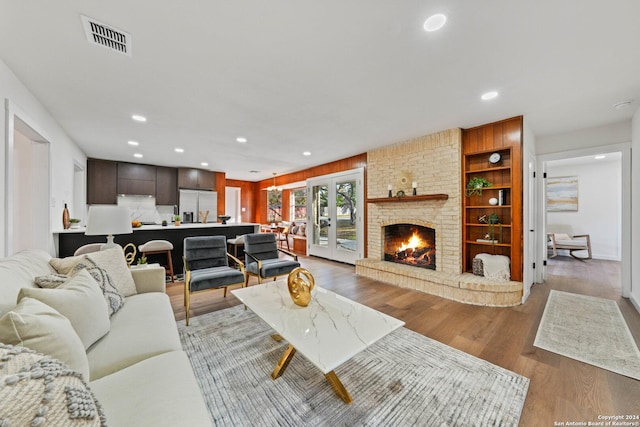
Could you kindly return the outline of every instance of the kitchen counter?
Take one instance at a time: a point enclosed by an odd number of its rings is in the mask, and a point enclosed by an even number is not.
[[[233,223],[229,224],[215,223],[181,223],[180,227],[171,223],[166,226],[158,225],[145,225],[133,229],[133,233],[114,236],[114,242],[122,246],[132,243],[137,247],[151,240],[167,240],[173,244],[172,258],[175,274],[183,271],[182,265],[183,245],[184,238],[193,236],[216,235],[222,235],[229,239],[241,235],[259,232],[260,224],[250,223]],[[88,243],[106,243],[106,235],[88,236],[84,234],[85,228],[81,227],[76,229],[58,230],[53,232],[54,240],[57,250],[57,257],[63,257],[72,256],[76,249]],[[159,255],[151,255],[148,262],[157,262],[161,264],[166,264],[166,257]],[[136,258],[141,257],[139,252]]]
[[[140,231],[159,230],[167,230],[165,231],[173,230],[188,229],[199,228],[208,228],[223,227],[225,228],[243,226],[252,226],[259,227],[261,224],[251,223],[232,223],[224,224],[215,222],[213,223],[183,223],[179,226],[175,226],[173,222],[165,226],[160,225],[162,224],[146,225],[137,228],[133,228],[134,232]],[[54,230],[52,234],[70,234],[79,233],[84,234],[85,230],[85,226],[77,228]],[[257,228],[258,232],[259,228]]]

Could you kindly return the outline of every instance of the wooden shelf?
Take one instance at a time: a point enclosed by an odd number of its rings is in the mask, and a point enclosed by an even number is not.
[[[480,245],[485,246],[489,246],[506,247],[510,247],[511,245],[512,244],[504,243],[492,243],[471,241],[466,241],[466,244]]]
[[[496,166],[494,167],[490,167],[479,169],[473,170],[469,170],[465,171],[465,174],[470,174],[483,173],[497,171],[508,171],[512,168],[509,166]]]
[[[421,201],[442,200],[448,200],[448,194],[429,194],[427,195],[419,195],[413,196],[411,195],[399,197],[371,198],[366,200],[367,203],[382,203],[405,202],[417,202]]]
[[[467,223],[464,225],[468,226],[477,227],[485,227],[494,226],[492,227],[500,226],[503,228],[507,228],[512,226],[509,224],[493,224],[473,223]]]
[[[509,208],[512,206],[510,205],[475,205],[471,206],[465,206],[466,209],[479,209],[477,208],[483,209],[502,208]]]

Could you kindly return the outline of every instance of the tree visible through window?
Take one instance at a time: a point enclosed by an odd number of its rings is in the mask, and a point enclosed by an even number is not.
[[[268,197],[267,206],[267,222],[278,222],[282,221],[282,191],[275,190],[273,191],[267,191],[267,199]]]
[[[306,188],[299,189],[295,189],[291,191],[291,221],[306,221],[307,213],[307,209],[306,202],[307,204]]]

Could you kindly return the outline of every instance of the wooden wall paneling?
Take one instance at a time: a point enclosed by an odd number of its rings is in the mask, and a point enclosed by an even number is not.
[[[226,174],[223,172],[210,172],[213,176],[213,180],[216,188],[212,188],[217,192],[217,216],[226,215]]]
[[[226,186],[231,187],[238,187],[241,191],[241,208],[245,208],[245,212],[241,212],[241,220],[248,223],[257,222],[255,217],[256,205],[257,201],[255,195],[258,183],[249,181],[226,179]]]

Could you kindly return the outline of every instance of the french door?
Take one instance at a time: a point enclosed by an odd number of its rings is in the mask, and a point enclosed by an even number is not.
[[[309,255],[314,255],[355,265],[355,260],[363,257],[363,210],[364,196],[363,181],[364,173],[362,168],[355,170],[307,180],[308,198],[308,224],[307,228],[308,250]]]

